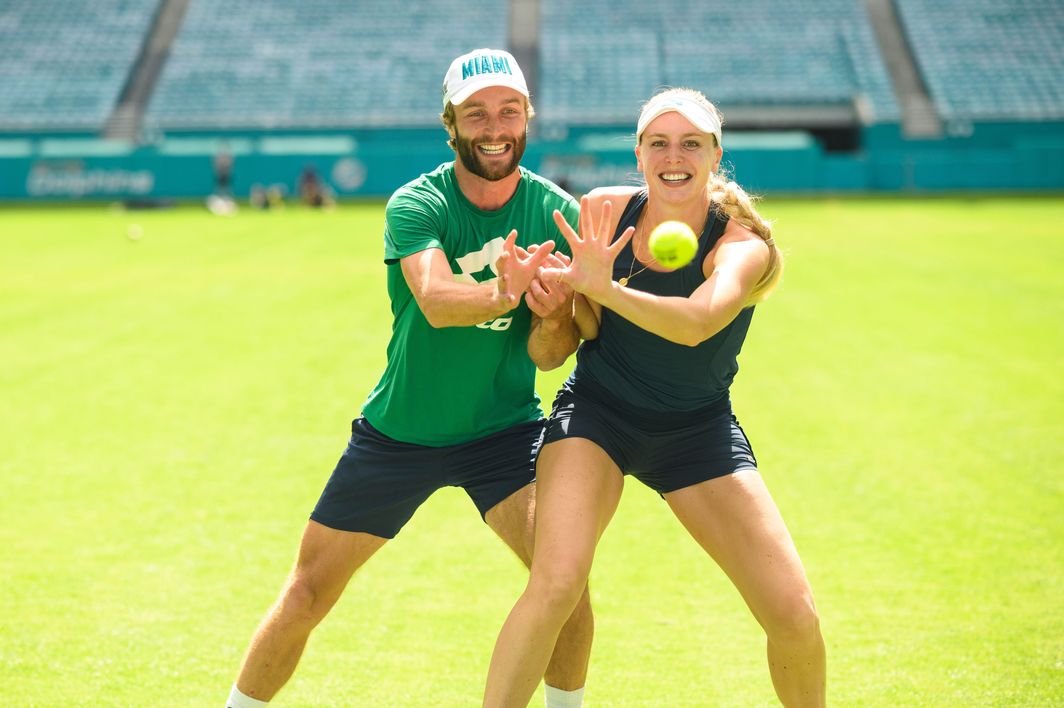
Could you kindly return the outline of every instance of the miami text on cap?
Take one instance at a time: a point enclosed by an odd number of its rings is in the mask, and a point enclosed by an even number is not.
[[[443,86],[443,104],[445,108],[449,102],[459,106],[474,93],[484,88],[495,86],[502,86],[512,88],[528,98],[529,93],[523,73],[512,55],[504,50],[481,48],[456,58],[451,64],[446,74]]]

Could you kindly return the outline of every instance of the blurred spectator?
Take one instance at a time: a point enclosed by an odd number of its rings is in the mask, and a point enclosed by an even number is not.
[[[215,155],[212,162],[214,177],[214,191],[207,197],[207,208],[216,215],[230,215],[236,213],[238,208],[232,194],[231,186],[233,165],[233,157],[223,145]]]
[[[271,205],[269,199],[268,191],[260,184],[254,184],[251,188],[249,196],[249,203],[252,208],[262,210],[269,209]]]
[[[266,194],[268,204],[270,209],[283,209],[285,205],[285,201],[287,194],[287,187],[282,184],[273,184],[267,189]]]
[[[213,166],[215,187],[214,192],[217,196],[231,198],[232,194],[231,187],[233,164],[233,158],[226,148],[222,146],[213,158]]]
[[[298,190],[301,201],[304,205],[319,208],[330,208],[336,203],[331,189],[323,182],[314,165],[308,164],[303,169],[298,180]]]

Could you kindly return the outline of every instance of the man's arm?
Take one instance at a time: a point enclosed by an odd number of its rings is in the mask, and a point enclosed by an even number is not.
[[[543,318],[533,314],[531,328],[528,341],[528,352],[531,359],[542,372],[559,368],[577,348],[580,341],[580,336],[571,314],[550,318]]]
[[[545,283],[537,277],[532,282],[524,298],[532,313],[532,319],[528,342],[528,355],[540,370],[547,371],[560,367],[576,349],[581,339],[581,333],[574,316],[574,291],[563,283]],[[564,268],[570,261],[564,254],[554,253],[545,260],[545,264]]]
[[[601,305],[589,300],[579,292],[574,294],[574,321],[579,332],[579,336],[584,340],[592,340],[597,338],[601,321]]]
[[[401,259],[400,264],[410,290],[430,325],[435,328],[465,326],[472,326],[498,317],[515,307],[507,295],[501,291],[498,281],[486,283],[474,284],[456,282],[449,263],[442,249],[430,248]]]
[[[472,326],[494,319],[511,310],[518,304],[520,296],[528,287],[542,261],[548,256],[554,245],[553,241],[545,242],[543,252],[529,253],[514,247],[517,234],[515,229],[507,237],[502,254],[495,265],[499,276],[495,282],[478,284],[456,282],[448,260],[443,251],[437,248],[429,248],[402,258],[400,262],[405,279],[415,299],[430,325],[437,328],[446,327]]]

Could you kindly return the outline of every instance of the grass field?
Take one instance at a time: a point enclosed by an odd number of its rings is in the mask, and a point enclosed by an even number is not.
[[[300,530],[348,436],[348,426],[381,370],[390,324],[381,257],[381,204],[343,206],[335,212],[244,213],[226,220],[193,208],[157,213],[122,213],[101,207],[0,209],[0,706],[222,706],[251,634],[290,568]],[[813,581],[828,647],[830,702],[842,706],[1043,706],[1064,705],[1064,199],[770,200],[763,205],[789,258],[783,287],[756,315],[732,398]],[[463,493],[445,489],[430,500],[398,538],[367,565],[311,640],[299,670],[276,704],[295,706],[477,706],[495,633],[524,584],[524,571],[483,525]],[[598,629],[586,702],[588,706],[773,706],[759,629],[727,581],[651,492],[630,481],[615,521],[603,540],[592,579]],[[570,366],[540,379],[540,395],[549,399]],[[139,242],[126,237],[134,221],[144,229]]]

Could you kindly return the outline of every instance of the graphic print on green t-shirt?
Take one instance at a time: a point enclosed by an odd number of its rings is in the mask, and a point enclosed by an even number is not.
[[[388,269],[388,288],[394,318],[385,371],[363,406],[363,416],[382,433],[400,441],[432,446],[452,445],[476,439],[543,415],[534,389],[535,367],[526,351],[531,313],[522,299],[516,308],[495,319],[474,326],[433,328],[423,315],[406,282],[399,260],[429,248],[438,248],[446,254],[456,281],[473,284],[496,281],[495,266],[510,230],[518,230],[517,245],[524,247],[554,239],[556,249],[568,254],[568,247],[551,218],[555,208],[576,228],[579,207],[572,197],[541,177],[521,168],[521,179],[513,197],[499,210],[487,211],[477,208],[462,194],[455,179],[453,163],[447,163],[395,191],[386,208],[385,259]]]

